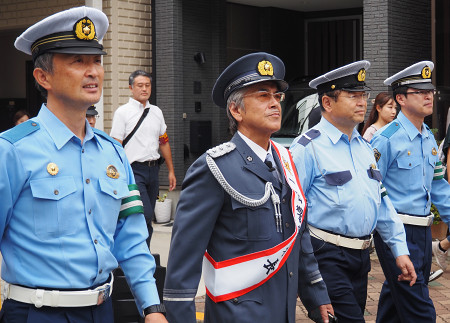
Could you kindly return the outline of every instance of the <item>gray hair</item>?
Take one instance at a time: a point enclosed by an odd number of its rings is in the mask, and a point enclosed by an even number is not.
[[[34,62],[34,69],[39,68],[46,72],[50,74],[53,74],[53,61],[54,53],[50,53],[48,52],[38,56]],[[43,97],[47,98],[48,94],[47,90],[44,88],[35,80],[35,84],[37,88],[40,92]]]
[[[226,108],[229,121],[229,129],[231,134],[233,135],[237,132],[238,124],[236,120],[232,115],[229,108],[232,103],[234,102],[236,106],[241,107],[244,112],[245,110],[244,100],[244,96],[245,94],[247,89],[245,87],[240,89],[233,91],[230,95],[227,100],[227,108]]]
[[[140,76],[144,76],[149,78],[151,83],[152,79],[151,74],[148,73],[148,72],[141,70],[137,70],[130,74],[129,79],[129,85],[132,86],[133,86],[134,82],[136,77]]]

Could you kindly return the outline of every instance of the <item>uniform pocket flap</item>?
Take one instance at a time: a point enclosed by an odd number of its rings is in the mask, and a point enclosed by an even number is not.
[[[370,168],[367,170],[369,178],[379,181],[382,181],[382,177],[381,172],[377,169]]]
[[[398,158],[397,160],[397,164],[399,168],[406,169],[411,169],[417,166],[421,163],[421,159],[419,158],[408,157],[404,157],[402,158]]]
[[[129,196],[130,192],[128,188],[128,186],[124,180],[119,179],[115,179],[107,180],[109,179],[100,178],[99,181],[101,191],[106,194],[114,198],[115,199],[121,199],[126,197]]]
[[[43,199],[55,200],[59,200],[75,192],[76,190],[76,186],[73,177],[66,176],[64,177],[48,178],[32,180],[30,181],[30,185],[33,197]]]
[[[348,170],[345,171],[337,172],[324,175],[327,184],[335,186],[341,186],[345,184],[351,180],[352,178],[351,172]]]

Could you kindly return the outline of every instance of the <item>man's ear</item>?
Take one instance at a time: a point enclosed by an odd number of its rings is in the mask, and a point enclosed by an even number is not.
[[[334,101],[335,99],[326,95],[323,95],[322,98],[322,105],[325,111],[328,112],[332,111],[332,100]]]
[[[231,114],[237,122],[243,121],[242,120],[242,114],[243,110],[234,102],[232,102],[228,107],[229,110]]]
[[[129,89],[132,90],[132,85],[129,85]]]
[[[49,81],[50,75],[50,73],[46,72],[40,68],[35,68],[33,71],[33,75],[37,83],[41,86],[46,90],[48,91],[51,87],[51,85]]]
[[[395,96],[397,102],[400,106],[401,107],[405,105],[406,95],[404,94],[396,94],[396,98]]]

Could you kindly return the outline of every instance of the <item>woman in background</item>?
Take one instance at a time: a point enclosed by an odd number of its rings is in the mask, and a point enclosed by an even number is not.
[[[385,125],[392,121],[396,117],[397,111],[395,102],[393,99],[392,95],[387,92],[380,92],[376,97],[373,103],[373,106],[368,119],[364,127],[362,132],[363,138],[370,142],[375,132]]]
[[[30,118],[29,113],[23,110],[19,110],[14,114],[13,119],[13,121],[15,126],[28,120]]]

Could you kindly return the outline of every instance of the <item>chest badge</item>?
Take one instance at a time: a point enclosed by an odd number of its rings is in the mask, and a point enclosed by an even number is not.
[[[435,148],[433,146],[432,151],[432,155],[435,156],[437,155],[437,152]]]
[[[115,179],[119,178],[119,174],[120,175],[115,166],[112,165],[108,165],[106,171],[107,176],[111,178]]]
[[[47,171],[50,175],[55,176],[59,171],[59,170],[58,166],[54,163],[50,162],[51,163],[48,163],[47,167]]]

